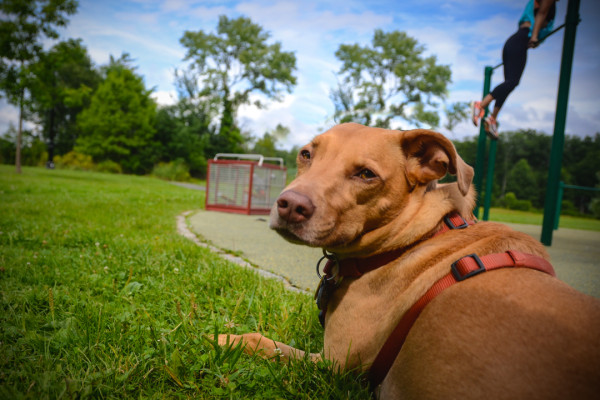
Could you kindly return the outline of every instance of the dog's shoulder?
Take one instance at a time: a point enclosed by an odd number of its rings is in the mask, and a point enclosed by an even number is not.
[[[467,229],[468,235],[472,237],[472,245],[483,254],[490,253],[502,252],[510,250],[515,250],[539,256],[549,261],[549,256],[544,246],[538,240],[527,234],[516,230],[504,224],[495,222],[481,221]]]

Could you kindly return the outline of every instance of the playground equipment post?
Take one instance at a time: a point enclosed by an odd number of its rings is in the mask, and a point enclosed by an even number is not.
[[[560,175],[562,164],[566,119],[570,84],[577,26],[580,20],[579,13],[580,0],[569,0],[567,8],[566,23],[563,44],[562,57],[559,83],[553,136],[552,143],[545,201],[544,216],[542,228],[541,241],[545,246],[551,246],[552,242],[553,229],[555,225],[557,202],[559,191]]]
[[[486,148],[486,140],[487,136],[484,128],[484,124],[481,122],[480,127],[477,155],[475,165],[475,171],[474,182],[477,194],[477,203],[474,212],[474,217],[479,218],[479,210],[482,204],[482,192],[484,168]],[[494,68],[490,66],[486,66],[484,72],[483,98],[489,93],[491,85],[491,78]],[[488,112],[487,108],[483,111],[485,112],[484,117],[487,116]],[[486,220],[485,216],[483,220]]]

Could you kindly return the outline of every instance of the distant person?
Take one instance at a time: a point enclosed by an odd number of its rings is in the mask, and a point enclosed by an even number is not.
[[[471,102],[472,120],[475,126],[484,115],[484,111],[493,100],[495,100],[493,111],[485,118],[484,123],[485,131],[491,139],[498,139],[498,128],[497,117],[499,112],[508,96],[518,85],[526,64],[528,48],[535,48],[552,31],[556,12],[556,0],[530,0],[527,4],[518,24],[519,30],[506,41],[503,50],[502,58],[504,69],[504,82],[495,87],[492,92],[485,96],[482,101]]]

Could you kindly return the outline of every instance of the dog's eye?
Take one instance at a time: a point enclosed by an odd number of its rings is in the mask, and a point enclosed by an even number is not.
[[[366,169],[363,169],[356,175],[360,178],[364,180],[367,180],[372,179],[377,177],[377,175],[373,172],[371,170],[364,168]]]
[[[311,157],[311,155],[309,151],[307,150],[302,150],[300,153],[300,157],[306,160],[309,160]]]

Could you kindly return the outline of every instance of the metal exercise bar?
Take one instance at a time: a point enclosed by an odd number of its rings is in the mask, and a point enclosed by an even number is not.
[[[541,237],[541,242],[547,246],[551,246],[556,217],[557,201],[559,193],[559,186],[564,146],[566,120],[570,85],[577,27],[580,21],[579,12],[580,0],[568,0],[567,13],[565,22],[566,26],[563,42],[557,102],[550,158],[550,162],[545,199],[544,214]]]
[[[551,154],[551,165],[550,173],[556,174],[555,170],[556,166],[552,166],[557,160],[562,165],[562,154],[564,142],[564,122],[560,121],[566,118],[566,111],[576,28],[581,20],[579,16],[579,6],[580,0],[569,0],[568,5],[567,16],[564,23],[553,30],[539,44],[558,31],[566,27],[565,36],[563,42],[563,49],[555,125],[553,139],[553,150]],[[487,135],[484,129],[484,124],[481,122],[478,144],[477,159],[476,157],[474,182],[477,193],[477,202],[474,212],[475,217],[479,218],[479,208],[483,205],[483,220],[488,220],[493,182],[497,144],[497,140],[491,140],[489,147],[486,184],[485,192],[483,188],[483,177],[485,168]],[[558,194],[558,181],[559,177],[555,178],[549,174],[548,188],[546,195],[546,208],[551,208],[554,214],[547,219],[546,215],[551,211],[545,209],[544,224],[547,224],[546,219],[551,220],[553,226],[556,204],[556,198]],[[491,85],[491,78],[493,71],[504,64],[501,63],[495,66],[486,66],[484,72],[484,79],[483,98],[489,93]],[[550,228],[550,240],[547,232],[548,228],[543,228],[542,233],[542,243],[549,246],[551,242],[552,228]],[[554,202],[554,206],[549,205],[548,195]],[[559,110],[559,106],[564,109],[564,117]],[[484,119],[488,114],[487,107],[484,111]],[[555,179],[552,185],[550,179]],[[482,194],[485,194],[485,199],[482,199]],[[560,172],[560,165],[557,170]],[[557,134],[562,128],[562,132]],[[562,145],[560,141],[562,136]]]

